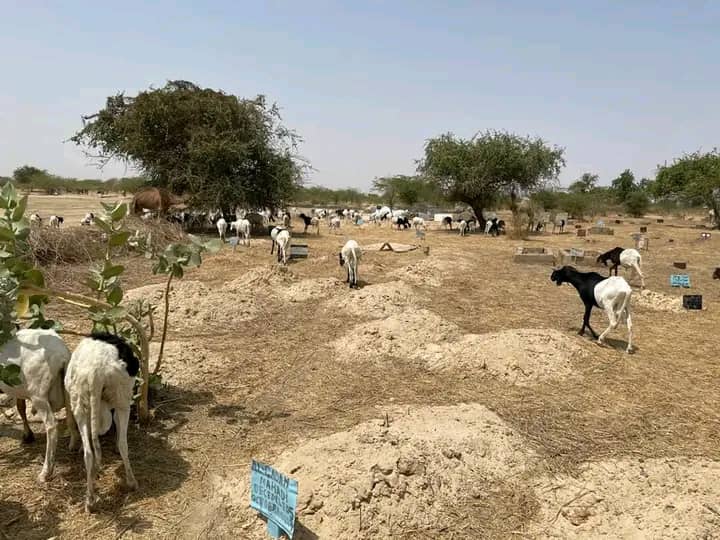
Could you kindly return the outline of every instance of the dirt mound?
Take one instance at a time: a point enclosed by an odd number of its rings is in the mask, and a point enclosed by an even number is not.
[[[685,311],[682,304],[682,296],[675,297],[667,295],[647,289],[641,291],[633,295],[634,299],[636,305],[653,310],[658,311],[676,312],[677,313]]]
[[[516,475],[524,469],[533,454],[519,437],[496,415],[479,404],[445,407],[426,407],[414,410],[394,408],[388,410],[389,427],[382,419],[361,424],[350,430],[307,442],[298,448],[283,453],[271,464],[282,472],[299,480],[299,493],[297,509],[300,524],[322,539],[389,538],[412,530],[439,529],[456,518],[449,510],[465,497],[483,497],[494,482]],[[243,530],[253,538],[264,538],[264,523],[254,516],[254,512],[246,510],[250,497],[247,476],[235,480],[225,478],[218,480],[216,488],[225,505],[242,513],[244,520],[249,522]]]
[[[353,315],[379,318],[400,312],[409,305],[417,302],[418,296],[411,286],[402,281],[395,281],[376,284],[353,290],[348,290],[347,294],[329,300],[326,304],[327,308],[347,311]]]
[[[417,285],[425,285],[434,287],[438,287],[442,285],[442,278],[443,270],[438,262],[433,259],[424,259],[393,271],[389,274],[396,278],[407,281]]]
[[[378,362],[388,361],[415,362],[432,371],[460,370],[477,373],[483,372],[505,379],[513,384],[523,385],[539,380],[564,378],[572,373],[572,360],[586,356],[580,340],[551,329],[515,329],[485,334],[463,334],[456,325],[427,310],[408,307],[402,311],[384,319],[361,324],[333,343],[339,358],[367,360]]]
[[[434,313],[423,309],[408,308],[402,312],[381,320],[377,320],[355,326],[352,331],[335,341],[333,345],[338,352],[338,358],[354,362],[358,359],[382,360],[386,356],[395,357],[402,361],[423,355],[420,349],[431,343],[437,343],[457,338],[461,335],[460,329],[454,324],[443,319]]]
[[[557,477],[545,481],[535,490],[542,504],[540,525],[534,535],[568,538],[714,538],[720,528],[720,462],[678,458],[674,459],[652,459],[636,461],[608,461],[586,464],[579,478]]]
[[[556,379],[566,377],[572,373],[572,360],[586,355],[576,338],[569,337],[559,331],[548,329],[513,329],[499,332],[478,335],[467,334],[457,341],[440,344],[430,344],[421,354],[428,368],[435,371],[456,370],[476,371],[485,369],[494,376],[501,377],[514,384],[523,385],[536,380]]]
[[[289,302],[303,302],[315,299],[320,299],[329,296],[342,287],[348,286],[336,278],[317,278],[315,279],[305,279],[292,284],[285,288],[280,288],[275,291],[280,297]]]
[[[199,346],[192,340],[186,341],[166,341],[163,356],[161,371],[163,382],[168,382],[176,386],[196,385],[198,380],[207,381],[213,378],[214,373],[221,374],[219,369],[223,366],[227,366],[227,360],[219,355],[214,354]],[[159,342],[152,342],[150,346],[150,368],[154,369],[160,346]]]
[[[269,287],[293,283],[297,280],[297,276],[286,267],[284,267],[273,264],[264,266],[252,268],[241,272],[238,278],[225,283],[223,288],[230,292],[246,291],[249,288],[255,289],[263,287]]]
[[[252,287],[236,280],[216,288],[211,288],[198,281],[184,280],[173,283],[170,295],[170,313],[169,317],[171,328],[197,329],[206,324],[212,328],[220,326],[232,328],[240,321],[250,320],[256,317],[260,311],[262,303],[259,301],[257,291]],[[164,303],[161,301],[165,285],[159,284],[128,290],[125,296],[129,299],[146,299],[157,306],[156,321],[161,321],[164,314]]]

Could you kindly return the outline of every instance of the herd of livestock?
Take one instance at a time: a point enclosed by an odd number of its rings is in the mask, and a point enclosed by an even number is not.
[[[12,386],[0,382],[0,391],[14,398],[23,426],[23,442],[30,442],[34,438],[27,419],[25,400],[31,400],[33,409],[43,420],[47,435],[45,460],[38,479],[45,482],[52,474],[58,437],[55,413],[63,407],[66,411],[71,450],[81,439],[86,473],[86,511],[91,511],[97,499],[94,489],[94,481],[102,462],[99,437],[109,430],[114,419],[116,427],[118,449],[124,463],[127,486],[134,489],[137,485],[128,457],[127,431],[135,381],[140,363],[133,350],[122,338],[109,334],[97,333],[83,339],[72,354],[60,336],[51,330],[23,329],[0,349],[0,366],[14,364],[20,367],[21,384]],[[337,210],[315,209],[306,214],[293,207],[276,214],[267,209],[249,213],[239,209],[232,216],[219,211],[202,213],[182,212],[168,213],[166,217],[187,226],[191,220],[203,220],[206,227],[214,227],[224,242],[228,233],[235,232],[237,242],[248,242],[254,222],[259,222],[272,239],[271,254],[277,248],[278,263],[288,264],[293,217],[299,218],[306,233],[310,227],[319,231],[321,221],[331,230],[340,228],[343,222],[351,226],[366,223],[389,223],[400,228],[426,229],[425,217],[402,210],[392,210],[387,206],[378,206],[362,212],[350,209]],[[632,269],[644,283],[639,251],[619,247],[598,256],[598,262],[610,267],[610,277],[593,272],[583,273],[568,265],[552,271],[551,280],[558,285],[569,283],[575,287],[585,306],[581,335],[587,329],[601,344],[608,333],[624,321],[628,329],[627,352],[632,350],[631,288],[624,278],[616,276],[618,265]],[[359,288],[359,265],[363,253],[357,241],[351,239],[346,242],[338,254],[339,264],[346,269],[348,287]],[[444,216],[441,226],[457,229],[462,237],[478,227],[476,218]],[[591,328],[589,319],[593,307],[604,309],[610,322],[608,328],[599,335]],[[506,224],[495,215],[486,215],[485,234],[500,235]],[[60,227],[65,219],[54,215],[47,220],[51,227]],[[81,221],[81,225],[91,225],[96,217],[89,211]],[[42,218],[36,213],[29,218],[36,225],[42,223]],[[564,216],[554,224],[562,229],[565,225]],[[150,213],[145,211],[143,218],[149,219]]]

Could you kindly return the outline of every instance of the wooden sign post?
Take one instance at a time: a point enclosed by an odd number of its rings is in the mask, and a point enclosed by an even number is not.
[[[279,538],[283,531],[288,537],[292,538],[294,533],[295,519],[295,512],[298,494],[298,482],[284,475],[268,465],[252,460],[251,467],[251,501],[250,506],[267,518],[267,530],[269,535],[274,538]]]

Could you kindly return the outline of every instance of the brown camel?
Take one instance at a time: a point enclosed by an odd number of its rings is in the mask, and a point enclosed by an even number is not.
[[[133,198],[131,206],[133,213],[141,213],[145,209],[152,211],[158,211],[159,215],[165,213],[168,209],[175,208],[184,207],[184,199],[175,195],[165,188],[151,187],[146,187],[136,192]]]

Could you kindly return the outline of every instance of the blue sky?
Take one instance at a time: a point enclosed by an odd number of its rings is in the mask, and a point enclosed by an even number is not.
[[[108,95],[121,91],[132,93],[178,78],[249,98],[261,92],[282,106],[285,121],[306,139],[301,151],[317,169],[310,181],[331,187],[350,186],[367,189],[374,176],[413,172],[426,139],[449,130],[464,138],[489,128],[539,136],[566,149],[567,166],[560,178],[565,185],[585,171],[597,172],[605,184],[627,167],[638,176],[652,176],[656,165],[686,152],[720,146],[720,2],[631,1],[609,2],[506,1],[502,2],[311,2],[164,1],[148,2],[25,2],[0,0],[0,175],[28,162],[66,176],[110,178],[127,172],[118,164],[98,173],[72,143],[63,143],[80,125],[80,115],[97,111]]]

